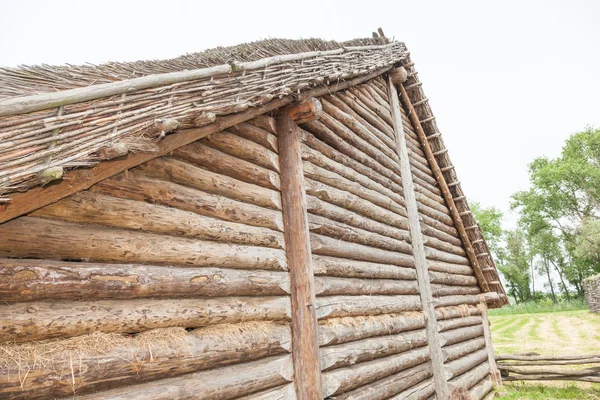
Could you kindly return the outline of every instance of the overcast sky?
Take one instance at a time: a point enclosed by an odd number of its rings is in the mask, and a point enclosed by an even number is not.
[[[407,43],[464,189],[470,198],[507,211],[511,194],[527,187],[527,166],[537,155],[557,156],[567,136],[589,125],[600,125],[600,2],[596,1],[388,1],[246,1],[202,2],[198,1],[59,1],[0,0],[0,66],[43,63],[56,64],[168,58],[221,45],[225,46],[272,37],[299,38],[316,37],[339,40],[368,36],[381,25],[386,34]]]

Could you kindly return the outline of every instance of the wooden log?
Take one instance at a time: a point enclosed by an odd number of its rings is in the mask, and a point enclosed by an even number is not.
[[[442,273],[452,274],[456,275],[473,276],[473,271],[470,266],[448,263],[440,261],[431,260],[429,263],[429,270],[432,271]]]
[[[420,212],[430,217],[435,219],[440,222],[452,227],[454,226],[452,218],[446,214],[440,211],[425,204],[418,202],[418,208]]]
[[[485,378],[469,390],[470,395],[472,400],[480,400],[484,398],[489,393],[493,391],[494,385],[491,379]]]
[[[141,334],[134,338],[120,338],[106,337],[107,342],[112,339],[112,344],[107,345],[102,355],[88,355],[76,350],[64,350],[76,346],[68,339],[53,342],[57,349],[54,353],[44,354],[44,363],[28,368],[25,380],[17,362],[3,369],[3,377],[0,381],[0,395],[15,399],[43,399],[77,395],[158,379],[170,378],[192,372],[226,366],[291,352],[291,331],[289,325],[270,322],[250,323],[224,324],[214,328],[195,330],[189,333],[184,330],[160,329]],[[102,338],[89,336],[89,345]],[[78,342],[85,342],[86,337],[79,337]],[[17,351],[15,345],[6,349]]]
[[[403,67],[399,67],[391,70],[389,74],[392,81],[395,85],[398,85],[405,82],[408,78],[408,74],[405,68]]]
[[[318,356],[317,321],[315,288],[312,272],[311,240],[309,234],[309,225],[307,216],[306,195],[304,191],[304,180],[301,156],[301,136],[298,127],[287,114],[280,114],[277,119],[277,129],[280,149],[283,215],[286,228],[284,232],[287,261],[290,270],[291,292],[291,303],[294,310],[292,317],[292,336],[294,345],[293,349],[296,393],[298,400],[320,399],[322,396],[320,383],[321,379]]]
[[[397,193],[402,193],[401,184],[398,183],[398,177],[392,178],[392,174],[387,171],[379,171],[379,167],[374,169],[372,164],[367,160],[367,164],[361,160],[365,156],[335,136],[328,128],[321,124],[309,125],[308,124],[307,128],[317,129],[317,135],[315,135],[308,130],[304,136],[305,143],[311,148],[319,152],[329,158],[352,169],[357,172]],[[322,135],[323,138],[319,139],[318,135]]]
[[[483,362],[470,370],[450,380],[450,384],[455,387],[470,388],[475,385],[483,379],[489,374],[489,366],[487,362]]]
[[[66,301],[62,302],[34,302],[0,306],[0,317],[4,321],[12,321],[7,325],[0,326],[0,342],[25,342],[59,337],[63,338],[95,332],[139,332],[156,328],[173,327],[182,327],[191,328],[220,323],[233,323],[256,320],[288,320],[291,316],[289,297],[224,297],[220,298],[153,300],[148,299],[128,300],[102,300],[91,302]]]
[[[462,305],[460,306],[440,307],[436,309],[436,318],[439,320],[446,320],[455,318],[466,317],[476,315],[480,315],[480,310],[476,307],[472,305]]]
[[[385,357],[428,345],[425,330],[420,330],[366,339],[356,342],[324,347],[320,349],[320,363],[322,371],[326,371],[338,368],[351,366],[355,364]]]
[[[484,348],[468,355],[455,360],[451,361],[446,364],[446,368],[448,379],[453,378],[470,370],[487,360],[487,352]]]
[[[435,392],[434,378],[429,378],[419,384],[408,389],[397,395],[390,398],[390,400],[424,400],[434,398]]]
[[[249,123],[255,126],[263,129],[273,134],[277,135],[276,128],[276,119],[266,114],[263,114],[247,121]]]
[[[432,290],[433,296],[437,298],[446,296],[461,295],[475,295],[480,293],[480,290],[478,286],[468,287],[462,286],[446,285],[432,284]]]
[[[405,230],[408,229],[408,222],[406,217],[391,212],[383,208],[346,191],[340,190],[324,184],[307,178],[304,182],[304,186],[307,194],[314,196],[324,201],[354,212],[376,221],[396,228]]]
[[[385,84],[382,87],[382,89],[378,90],[379,88],[374,81],[370,81],[358,86],[363,92],[369,95],[369,97],[384,108],[391,112],[390,109],[390,105],[388,97],[386,93]]]
[[[570,376],[587,376],[591,375],[600,378],[600,368],[596,367],[592,368],[576,369],[578,370],[573,369],[565,370],[567,369],[562,369],[543,367],[523,367],[501,366],[501,371],[508,373],[514,373],[524,375],[531,375]]]
[[[440,187],[458,231],[465,247],[467,251],[467,255],[473,268],[481,289],[484,293],[490,291],[487,281],[482,272],[473,248],[451,194],[442,172],[439,166],[424,132],[419,121],[415,110],[414,109],[403,85],[399,85],[403,100],[409,111],[409,116],[423,146],[425,153]]]
[[[375,248],[332,238],[311,233],[310,238],[311,247],[313,254],[325,256],[329,256],[363,261],[402,266],[409,266],[412,257],[406,254]]]
[[[307,203],[308,211],[312,214],[320,216],[352,226],[402,241],[407,240],[407,231],[402,230],[397,228],[371,219],[347,210],[342,207],[322,200],[313,196],[307,196]]]
[[[404,200],[401,194],[396,192],[363,174],[346,165],[332,159],[326,156],[320,152],[305,145],[302,146],[302,155],[303,159],[322,168],[326,169],[351,181],[359,183],[363,187],[377,192],[387,197],[392,200],[397,204],[403,206],[404,204]]]
[[[441,350],[442,345],[437,327],[436,317],[427,264],[427,258],[414,189],[414,185],[410,168],[408,152],[404,134],[397,91],[393,83],[388,80],[388,90],[392,115],[392,123],[396,136],[396,148],[400,161],[401,174],[408,216],[414,255],[422,309],[427,314],[427,332],[435,389],[437,397],[443,399],[448,397],[448,389],[447,380],[444,374],[443,356]]]
[[[554,380],[561,381],[576,381],[585,382],[600,383],[600,377],[592,376],[582,376],[584,377],[573,375],[543,375],[510,375],[502,378],[505,381],[556,381]]]
[[[105,264],[23,259],[0,259],[0,298],[9,303],[18,302],[51,300],[163,298],[233,296],[243,296],[260,295],[269,296],[290,294],[288,272],[256,270],[244,270],[217,268],[198,268],[127,264]]]
[[[212,124],[199,128],[180,131],[175,135],[169,135],[157,144],[158,150],[154,152],[146,152],[130,153],[126,158],[110,160],[102,163],[91,170],[81,169],[69,172],[60,184],[50,186],[31,189],[24,193],[17,193],[11,196],[12,200],[8,205],[0,206],[0,223],[4,222],[37,209],[80,191],[85,190],[98,182],[155,158],[159,157],[214,133],[282,107],[295,101],[311,97],[317,97],[335,92],[365,81],[387,71],[391,67],[384,67],[367,74],[347,80],[338,80],[334,85],[318,87],[300,94],[295,94],[275,99],[258,107],[251,108],[243,112],[220,117]]]
[[[338,239],[386,250],[393,251],[411,252],[410,246],[407,242],[398,240],[381,235],[362,229],[354,227],[313,214],[308,214],[309,228],[312,233],[323,235]]]
[[[231,399],[279,386],[294,381],[292,358],[290,354],[285,356],[278,356],[242,364],[193,373],[174,378],[165,379],[157,382],[152,382],[96,393],[86,396],[82,396],[77,400],[161,400],[184,399],[212,400]]]
[[[69,222],[99,225],[176,236],[184,236],[215,241],[279,248],[285,248],[282,233],[271,229],[225,221],[174,208],[156,205],[138,201],[117,198],[87,191],[83,191],[32,212],[32,216],[63,220]]]
[[[199,166],[215,173],[226,175],[239,180],[261,186],[266,188],[280,190],[280,177],[278,173],[237,158],[204,145],[200,142],[195,142],[182,147],[173,152],[174,156],[181,159]]]
[[[420,365],[410,368],[363,386],[356,389],[336,396],[336,400],[384,400],[403,391],[415,386],[425,380],[431,377],[431,367],[429,363],[425,363]]]
[[[276,172],[279,172],[279,158],[277,154],[260,145],[236,135],[228,132],[220,132],[203,139],[202,143],[217,150]]]
[[[541,361],[545,362],[562,361],[574,361],[581,362],[581,360],[594,359],[600,358],[600,354],[580,355],[569,355],[547,356],[541,356],[536,353],[531,353],[529,354],[509,354],[499,355],[495,356],[496,361],[514,360],[530,362]]]
[[[464,316],[466,317],[450,318],[452,319],[440,320],[438,322],[438,330],[441,332],[448,330],[454,329],[467,326],[476,326],[482,323],[482,318],[479,316]]]
[[[342,176],[315,165],[309,162],[304,162],[304,170],[305,176],[313,180],[337,189],[345,191],[357,196],[378,206],[384,208],[397,214],[406,217],[406,212],[405,208],[386,196],[376,191],[366,188],[355,182],[350,181]]]
[[[435,307],[443,307],[461,305],[475,305],[479,303],[478,295],[454,295],[450,296],[446,296],[438,298],[438,305]]]
[[[304,127],[317,138],[333,148],[339,152],[344,154],[349,157],[371,169],[377,173],[392,181],[397,185],[402,185],[401,180],[396,172],[385,167],[374,160],[360,149],[353,146],[345,141],[321,121],[314,121],[304,125],[306,126]],[[330,116],[329,121],[334,121]]]
[[[409,295],[397,295],[395,296],[329,296],[317,298],[316,307],[317,316],[319,319],[326,318],[356,316],[396,313],[410,311],[419,311],[421,307],[419,296]]]
[[[377,150],[392,160],[397,161],[398,157],[393,150],[393,141],[391,141],[392,148],[383,140],[378,137],[368,130],[368,128],[362,124],[355,118],[325,99],[323,99],[323,106],[324,112],[342,124],[357,136],[357,143],[359,138],[363,140]],[[342,127],[335,124],[330,124],[330,129],[336,131]],[[329,124],[325,121],[324,121],[327,126]],[[350,135],[345,137],[351,137]]]
[[[465,356],[486,347],[485,338],[480,337],[479,337],[444,347],[443,350],[444,358],[446,362],[452,361]]]
[[[498,386],[502,386],[502,379],[499,371],[496,365],[495,357],[494,353],[491,333],[490,326],[490,322],[488,316],[488,309],[487,304],[485,298],[482,297],[479,304],[477,306],[481,313],[483,330],[485,343],[488,357],[488,361],[490,368],[490,372],[491,378],[493,383]]]
[[[323,374],[323,394],[325,397],[343,393],[397,373],[401,371],[421,364],[429,359],[429,353],[427,347],[422,347],[399,354],[375,360],[357,364],[353,366],[330,371]]]
[[[381,264],[329,257],[321,256],[313,256],[314,272],[315,275],[322,275],[342,277],[370,279],[372,278],[381,279],[416,280],[416,273],[414,269],[410,268],[401,267],[393,265]]]
[[[321,296],[342,295],[397,295],[418,294],[416,281],[402,281],[387,279],[374,279],[368,280],[352,278],[328,277],[315,277],[316,294]]]
[[[497,366],[522,366],[520,367],[528,366],[532,366],[563,365],[569,365],[592,364],[596,364],[600,363],[600,358],[582,358],[574,360],[567,360],[545,361],[529,361],[525,362],[521,361],[509,362],[503,361],[497,363]]]
[[[326,346],[351,342],[378,336],[398,334],[402,332],[417,330],[425,327],[425,317],[423,313],[419,312],[404,312],[406,313],[386,314],[369,316],[330,318],[319,321],[319,345]]]
[[[228,221],[243,223],[248,225],[265,227],[283,232],[283,218],[280,211],[268,209],[221,196],[208,193],[170,182],[155,179],[136,174],[129,173],[127,177],[123,174],[110,178],[95,185],[91,190],[97,193],[171,207],[186,211],[194,212],[206,216],[213,217]]]
[[[7,239],[0,242],[0,257],[45,258],[115,262],[120,263],[150,263],[200,267],[205,266],[251,269],[287,270],[284,250],[261,247],[238,245],[124,230],[81,225],[32,217],[22,217],[0,226],[0,236]]]
[[[367,108],[361,103],[357,101],[355,96],[351,93],[345,92],[342,92],[330,97],[340,99],[346,107],[361,118],[368,124],[375,128],[379,131],[384,133],[391,141],[392,145],[394,142],[394,137],[393,128],[389,125],[374,112]],[[344,107],[340,104],[336,104],[341,108]]]
[[[426,252],[427,258],[439,261],[456,264],[469,265],[469,259],[463,256],[442,251],[430,247],[426,247]]]
[[[423,231],[430,236],[440,238],[441,240],[445,240],[451,243],[456,244],[450,239],[446,240],[448,235],[452,237],[457,238],[456,229],[448,225],[444,224],[425,214],[420,214],[422,218],[422,225],[430,226],[434,230],[440,231],[444,235],[441,237],[429,232],[427,229],[423,229]]]
[[[473,286],[477,285],[476,277],[471,276],[461,275],[451,274],[453,273],[439,272],[431,271],[431,267],[429,274],[431,278],[431,283],[451,285],[466,286]]]
[[[273,389],[267,390],[241,397],[237,397],[236,400],[270,400],[274,399],[279,400],[295,400],[297,399],[295,391],[294,384],[292,383]]]
[[[161,157],[153,160],[136,167],[135,171],[149,177],[175,183],[213,194],[252,204],[277,210],[281,210],[281,197],[279,191],[265,188],[257,185],[251,184],[223,175],[215,173],[196,167],[191,164],[167,157]]]
[[[281,112],[286,114],[298,125],[300,125],[310,121],[317,120],[322,116],[323,112],[323,107],[320,101],[315,98],[308,98],[304,100],[290,105],[282,109]]]
[[[442,346],[447,346],[451,345],[471,339],[479,337],[483,337],[483,330],[482,326],[478,325],[474,325],[472,326],[468,326],[452,329],[450,329],[440,333],[440,335]]]
[[[433,237],[434,238],[424,235],[424,244],[431,248],[441,251],[461,256],[465,256],[466,254],[463,248]]]
[[[393,104],[390,104],[389,109],[379,104],[375,101],[371,99],[362,91],[360,87],[353,87],[346,92],[351,92],[355,97],[355,99],[363,104],[363,106],[373,111],[388,124],[393,127],[394,123],[393,118],[390,112],[390,108],[393,112]]]
[[[245,139],[250,140],[276,153],[278,152],[278,148],[277,137],[274,133],[247,122],[242,122],[242,123],[235,125],[227,130],[226,131],[237,135]]]

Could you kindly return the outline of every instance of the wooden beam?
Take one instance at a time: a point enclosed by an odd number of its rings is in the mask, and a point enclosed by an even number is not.
[[[437,180],[458,232],[465,248],[481,290],[487,292],[491,291],[483,274],[471,243],[464,226],[463,222],[442,172],[435,158],[435,154],[432,149],[428,141],[424,131],[419,121],[417,114],[403,85],[399,85],[400,92],[402,96],[403,101],[407,108],[409,117],[423,147],[424,152],[436,179]]]
[[[427,316],[427,323],[426,327],[436,395],[438,399],[447,399],[449,395],[449,389],[444,364],[441,341],[437,327],[437,322],[424,245],[424,239],[421,228],[408,152],[403,126],[397,90],[391,79],[388,79],[388,88],[394,129],[396,136],[396,150],[398,154],[405,200],[408,218],[418,283],[422,308]]]
[[[282,110],[286,114],[299,125],[303,124],[307,122],[319,119],[323,113],[322,105],[318,99],[312,98],[307,99],[290,105]]]
[[[314,283],[308,219],[301,153],[301,130],[288,114],[282,113],[277,117],[277,131],[278,135],[284,229],[284,236],[286,247],[286,256],[289,264],[291,300],[294,311],[292,318],[292,337],[296,392],[298,400],[322,399],[321,378],[317,330],[316,299]]]
[[[493,345],[491,336],[490,325],[488,315],[488,309],[485,297],[481,295],[481,300],[479,305],[477,307],[481,312],[484,336],[490,369],[490,373],[493,383],[498,386],[502,386],[502,379],[499,371],[497,367],[494,353],[493,349]]]
[[[162,156],[183,146],[208,136],[296,101],[312,97],[317,97],[339,91],[373,78],[387,71],[391,67],[385,67],[366,75],[332,85],[310,90],[297,96],[292,95],[276,99],[259,107],[253,108],[240,113],[220,117],[212,124],[199,128],[185,130],[169,135],[157,143],[157,152],[147,152],[131,153],[125,157],[101,162],[96,167],[89,169],[78,169],[65,174],[60,182],[41,187],[32,188],[26,192],[13,194],[10,202],[0,206],[0,223],[7,221],[30,212],[80,191],[87,189],[98,182],[153,159]]]

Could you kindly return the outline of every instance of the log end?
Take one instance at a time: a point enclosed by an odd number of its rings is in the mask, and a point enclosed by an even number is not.
[[[408,73],[404,67],[400,67],[393,69],[390,73],[390,77],[392,81],[395,85],[398,85],[407,81],[408,77]]]
[[[308,122],[317,120],[321,117],[323,113],[323,109],[320,101],[312,97],[307,99],[293,104],[283,109],[282,112],[287,114],[291,119],[295,121],[297,125],[303,124]]]

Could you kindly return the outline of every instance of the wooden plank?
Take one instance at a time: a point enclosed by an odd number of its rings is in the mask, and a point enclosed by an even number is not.
[[[436,395],[440,399],[448,398],[449,390],[444,367],[444,363],[433,300],[432,292],[428,270],[423,236],[420,223],[418,210],[406,141],[404,133],[397,90],[392,81],[388,79],[388,86],[393,124],[396,135],[396,150],[398,154],[405,200],[409,221],[409,225],[413,248],[417,278],[422,306],[427,316],[427,324],[426,328],[428,339],[431,362]]]
[[[481,289],[484,293],[490,291],[488,284],[483,274],[471,243],[464,226],[460,215],[446,181],[435,157],[434,153],[418,118],[418,116],[403,85],[399,85],[400,92],[404,103],[408,110],[408,114],[423,147],[424,152],[436,179],[441,189],[442,193],[463,243],[467,251],[467,255],[471,263]]]
[[[502,386],[502,379],[500,373],[497,367],[494,353],[489,320],[488,315],[488,309],[486,300],[483,296],[480,303],[477,307],[481,312],[484,336],[490,369],[490,373],[493,383],[498,386]]]
[[[290,267],[290,281],[291,301],[294,312],[292,318],[292,330],[293,352],[296,392],[298,400],[323,399],[321,387],[321,374],[318,355],[319,351],[317,331],[316,300],[313,272],[306,199],[301,153],[301,131],[289,115],[281,113],[277,119],[277,131],[278,137],[281,180],[281,188],[284,228],[284,237],[286,245],[286,257]]]
[[[387,71],[391,67],[386,67],[374,71],[369,74],[332,85],[321,87],[303,93],[299,96],[292,95],[273,100],[259,107],[253,108],[240,113],[220,117],[213,123],[200,128],[183,130],[167,136],[156,144],[158,150],[154,152],[146,152],[130,153],[126,157],[105,161],[90,169],[79,169],[66,173],[61,181],[51,185],[31,189],[26,192],[13,194],[9,203],[0,206],[0,223],[7,221],[57,201],[74,193],[87,189],[98,182],[148,161],[166,154],[176,149],[218,132],[296,101],[339,91],[373,78]]]

